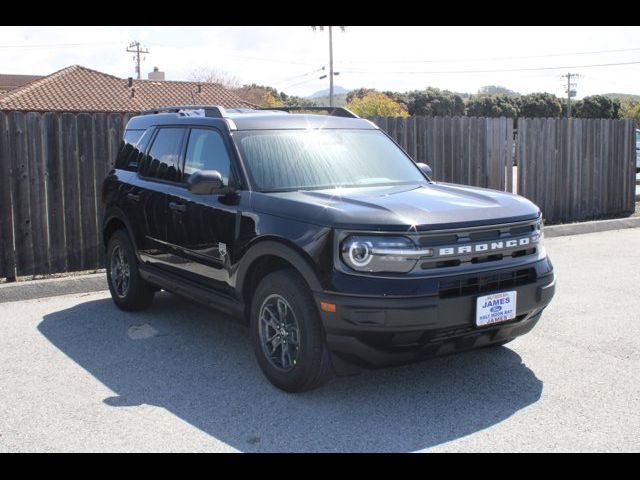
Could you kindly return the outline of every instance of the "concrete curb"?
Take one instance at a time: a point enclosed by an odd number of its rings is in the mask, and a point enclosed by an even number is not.
[[[21,301],[47,297],[79,293],[86,293],[107,290],[106,273],[101,273],[46,279],[0,284],[0,303]]]
[[[640,217],[626,218],[605,220],[568,224],[547,226],[543,229],[545,238],[599,232],[630,228],[636,228],[640,227]]]

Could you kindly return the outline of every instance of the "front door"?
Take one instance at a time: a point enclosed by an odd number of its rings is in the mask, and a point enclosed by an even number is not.
[[[193,195],[185,186],[179,189],[172,189],[169,199],[170,221],[168,227],[168,238],[172,267],[185,277],[225,293],[230,291],[229,280],[230,254],[233,247],[240,196],[236,193],[221,195]],[[227,186],[232,175],[231,159],[228,146],[220,132],[214,128],[194,127],[189,132],[185,156],[183,182],[187,182],[190,175],[199,170],[217,170],[222,176],[224,185]]]

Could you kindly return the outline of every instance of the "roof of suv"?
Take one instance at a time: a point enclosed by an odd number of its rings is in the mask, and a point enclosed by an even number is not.
[[[141,115],[131,118],[126,129],[145,129],[154,125],[185,123],[200,125],[219,125],[220,121],[225,121],[231,130],[312,129],[379,129],[375,125],[366,119],[362,119],[346,109],[338,107],[281,108],[273,109],[225,109],[215,106],[178,106],[174,107],[164,107],[145,112]],[[290,111],[316,111],[325,109],[330,115],[300,114],[291,114]]]

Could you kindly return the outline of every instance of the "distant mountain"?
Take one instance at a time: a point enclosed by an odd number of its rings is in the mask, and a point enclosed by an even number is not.
[[[626,100],[635,101],[640,101],[640,95],[631,94],[615,93],[605,93],[600,95],[613,99],[618,99],[622,101]]]
[[[308,98],[327,97],[328,97],[329,93],[329,88],[315,92]],[[334,95],[346,94],[350,91],[340,86],[334,85]]]
[[[334,106],[339,107],[345,107],[347,94],[343,93],[344,94],[334,94]],[[329,101],[329,96],[327,95],[325,96],[313,97],[313,102],[318,106],[328,106],[330,102]]]

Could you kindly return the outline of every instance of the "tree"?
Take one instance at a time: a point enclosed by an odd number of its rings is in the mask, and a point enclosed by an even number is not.
[[[481,87],[478,91],[478,94],[485,95],[491,95],[502,94],[510,96],[519,96],[519,93],[502,86],[491,85]]]
[[[634,120],[636,125],[636,128],[640,128],[640,102],[627,100],[622,102],[620,110],[620,118],[628,118]]]
[[[617,99],[611,99],[601,95],[587,96],[575,103],[572,112],[574,117],[583,118],[597,118],[612,119],[619,118],[620,114],[620,101]]]
[[[188,79],[193,82],[206,83],[216,83],[221,85],[226,88],[231,89],[239,88],[241,85],[240,79],[234,75],[224,71],[213,68],[201,67],[200,68],[193,70],[190,74]]]
[[[404,107],[383,93],[377,92],[372,92],[359,98],[353,98],[350,102],[346,104],[346,108],[352,111],[359,116],[364,117],[380,116],[395,117],[407,117],[409,114]]]
[[[285,92],[280,92],[279,96],[284,106],[299,107],[315,106],[318,104],[312,99],[296,96],[290,96],[284,93]]]
[[[459,116],[464,114],[464,102],[461,96],[446,90],[445,90],[430,87],[424,90],[416,90],[408,92],[402,96],[406,99],[406,105],[410,115],[441,116]]]
[[[371,93],[376,93],[377,91],[376,89],[370,88],[360,88],[353,90],[349,91],[346,97],[346,103],[348,103],[357,98],[362,98],[367,95]]]
[[[284,105],[277,90],[272,87],[254,84],[249,85],[244,85],[241,87],[233,89],[233,92],[242,99],[248,102],[264,107],[275,107]]]
[[[542,117],[546,118],[553,117],[559,117],[562,112],[562,101],[554,95],[549,93],[539,92],[541,93],[534,93],[518,97],[519,115],[521,117],[529,117],[527,118]]]
[[[481,95],[471,97],[467,100],[466,111],[466,116],[483,117],[506,117],[515,118],[519,115],[518,101],[516,98],[505,95]]]

